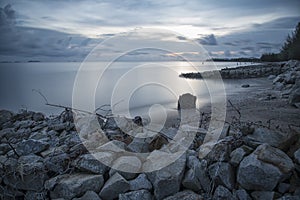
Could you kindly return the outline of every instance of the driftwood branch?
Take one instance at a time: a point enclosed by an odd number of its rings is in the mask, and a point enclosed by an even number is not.
[[[5,135],[5,140],[6,138],[7,143],[17,157],[19,158],[20,156],[16,151],[15,149],[9,141],[9,140]]]
[[[241,117],[241,113],[237,107],[233,105],[233,104],[229,99],[228,101],[229,103],[232,108],[238,113],[239,117],[240,120]]]
[[[49,103],[45,95],[43,95],[41,91],[34,89],[31,91],[36,92],[45,100],[45,105],[53,107],[62,108],[69,110],[72,110],[88,114],[95,115],[101,118],[106,119],[107,119],[107,117],[96,112],[97,111],[93,112],[92,112],[80,109],[74,108],[67,106],[57,104]]]

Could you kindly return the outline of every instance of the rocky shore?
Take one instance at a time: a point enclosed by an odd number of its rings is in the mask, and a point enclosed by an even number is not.
[[[300,195],[300,133],[295,129],[285,133],[270,130],[266,128],[243,124],[237,128],[226,126],[224,133],[212,150],[205,158],[198,158],[199,145],[203,142],[203,130],[199,128],[199,133],[190,149],[172,164],[155,172],[134,174],[115,170],[101,163],[88,153],[85,142],[94,141],[93,145],[114,165],[123,165],[138,168],[144,168],[147,161],[138,160],[134,157],[126,156],[115,159],[110,144],[114,143],[123,151],[142,152],[149,151],[152,145],[154,149],[151,154],[155,157],[159,153],[171,151],[173,149],[166,149],[163,144],[154,146],[151,142],[147,143],[135,138],[128,139],[110,118],[103,126],[103,130],[110,140],[106,142],[102,140],[81,140],[76,131],[73,121],[69,118],[70,114],[66,112],[56,118],[49,118],[40,113],[25,111],[17,114],[2,110],[0,114],[1,124],[0,166],[1,182],[0,194],[2,199],[114,199],[118,198],[123,200],[132,199],[250,199],[299,199]],[[170,136],[175,134],[177,129],[172,127],[165,130],[164,134]],[[169,140],[166,138],[160,138],[157,140]],[[81,128],[82,132],[87,129]],[[92,133],[88,134],[93,137]]]
[[[227,68],[217,71],[212,71],[198,72],[184,73],[180,74],[180,77],[187,78],[195,79],[212,78],[212,79],[217,78],[216,74],[220,74],[223,79],[242,79],[253,78],[266,77],[272,75],[276,76],[288,70],[290,65],[286,65],[283,61],[279,63],[269,63],[253,65],[236,67],[237,68]]]
[[[0,199],[53,199],[100,200],[119,199],[123,200],[142,199],[174,200],[179,199],[193,200],[204,199],[226,199],[247,200],[274,199],[283,200],[300,198],[300,126],[291,125],[288,130],[280,130],[276,128],[240,120],[226,123],[221,136],[209,153],[203,157],[199,153],[206,134],[206,124],[209,118],[204,118],[203,127],[175,126],[166,127],[156,135],[146,139],[130,136],[143,132],[143,120],[138,117],[134,119],[91,116],[66,110],[58,116],[46,116],[41,113],[23,110],[18,113],[14,113],[6,110],[0,110]],[[269,74],[269,78],[273,83],[273,90],[280,93],[280,98],[294,106],[299,105],[299,61],[290,61],[279,68],[289,68],[278,74]],[[179,147],[173,145],[169,146],[179,129],[190,130],[196,130],[197,133],[190,148],[174,162],[168,166],[152,172],[143,172],[157,160],[174,151]],[[123,152],[139,153],[139,156],[127,155]],[[106,165],[96,159],[91,153],[105,161]],[[149,152],[149,157],[144,157],[141,153]],[[129,173],[130,170],[140,171],[140,173]],[[113,144],[119,148],[112,148]]]

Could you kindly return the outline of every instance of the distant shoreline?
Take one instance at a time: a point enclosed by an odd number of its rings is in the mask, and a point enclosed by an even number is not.
[[[207,71],[203,72],[199,72],[181,73],[179,77],[191,79],[206,79],[204,78],[213,79],[218,79],[218,75],[220,74],[223,79],[238,79],[255,78],[266,77],[272,75],[276,76],[287,70],[287,67],[285,67],[285,62],[276,62],[272,63],[263,63],[255,65],[251,65],[241,66],[233,68],[227,68],[219,70]]]

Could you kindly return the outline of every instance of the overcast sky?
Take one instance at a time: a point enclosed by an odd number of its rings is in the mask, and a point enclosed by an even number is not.
[[[109,37],[142,28],[151,28],[164,29],[176,32],[178,35],[172,43],[176,44],[192,40],[202,45],[212,57],[257,57],[266,52],[278,52],[287,35],[293,31],[300,19],[300,0],[294,0],[193,0],[186,1],[172,0],[122,0],[118,1],[108,0],[17,0],[1,0],[0,5],[0,61],[19,60],[68,61],[80,61],[100,42]],[[147,53],[140,53],[131,54],[131,59],[137,59],[142,56],[149,57]],[[106,52],[116,51],[107,47]],[[153,55],[150,59],[156,59]]]

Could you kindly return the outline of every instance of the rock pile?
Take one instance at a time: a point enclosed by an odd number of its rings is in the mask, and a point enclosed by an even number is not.
[[[125,130],[129,132],[140,131],[141,125],[133,120],[117,118],[104,121],[98,118],[90,119],[88,124],[82,119],[76,122],[76,129],[72,118],[65,116],[70,116],[70,111],[62,113],[60,116],[49,118],[40,113],[25,111],[18,114],[3,110],[0,113],[0,193],[1,199],[72,199],[80,200],[91,199],[100,200],[119,199],[123,200],[142,199],[174,200],[179,199],[193,200],[202,199],[235,199],[239,200],[250,199],[300,199],[300,141],[299,133],[284,134],[262,128],[241,129],[241,135],[232,130],[222,137],[207,156],[203,158],[198,157],[199,146],[193,145],[173,163],[156,171],[136,173],[131,171],[142,171],[152,164],[155,159],[175,150],[178,146],[167,146],[163,143],[152,150],[150,158],[123,155],[124,150],[135,152],[149,152],[149,146],[152,142],[151,137],[146,139],[136,138],[124,134]],[[170,142],[170,137],[176,133],[176,128],[166,128],[165,133],[168,137],[153,138]],[[107,135],[108,139],[99,138],[99,127],[95,124],[100,124],[103,132]],[[115,157],[116,153],[123,156]],[[121,125],[122,129],[117,127]]]
[[[290,104],[300,108],[300,61],[292,60],[287,62],[284,66],[287,70],[277,76],[272,76],[269,78],[273,80],[274,89],[281,91],[281,95],[283,99],[284,98],[288,99]]]
[[[223,79],[243,79],[250,78],[267,77],[271,75],[278,75],[284,72],[288,69],[289,66],[287,66],[283,63],[269,63],[265,64],[261,64],[246,66],[242,66],[234,68],[228,68],[217,71],[207,71],[200,73],[184,73],[180,75],[180,77],[196,79],[208,78],[212,78],[216,79],[219,78],[218,74],[220,74]]]

